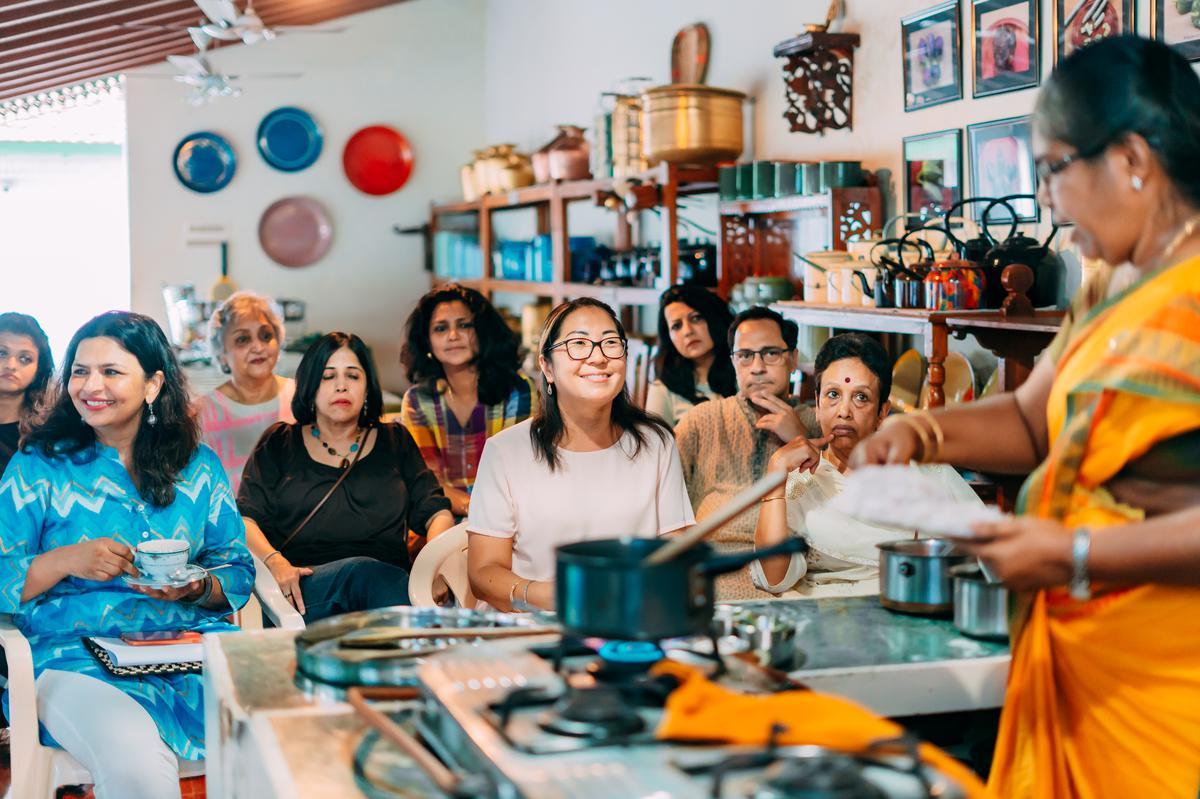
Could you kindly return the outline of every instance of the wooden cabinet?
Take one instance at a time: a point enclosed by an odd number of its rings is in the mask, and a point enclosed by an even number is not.
[[[803,270],[793,254],[822,250],[845,250],[847,242],[866,237],[883,224],[880,192],[878,187],[834,188],[820,194],[749,200],[722,201],[719,206],[721,231],[719,292],[727,298],[731,288],[751,276],[781,276],[790,278],[799,290]]]
[[[432,206],[431,235],[436,240],[438,231],[450,228],[449,217],[468,217],[465,227],[474,230],[482,260],[482,277],[456,280],[478,289],[488,296],[497,291],[521,293],[550,298],[554,304],[576,297],[593,295],[615,306],[656,305],[664,288],[677,282],[679,256],[678,223],[678,198],[689,195],[716,192],[716,167],[683,167],[664,163],[649,171],[635,176],[536,185],[499,195],[488,195],[479,200]],[[569,280],[571,273],[568,217],[571,204],[582,201],[614,206],[614,250],[628,249],[635,237],[624,200],[637,196],[637,211],[654,206],[660,210],[661,271],[655,288],[574,283]],[[550,238],[551,267],[548,280],[506,280],[496,274],[491,254],[496,246],[491,214],[523,206],[537,210],[537,232]],[[434,276],[435,283],[445,280]]]

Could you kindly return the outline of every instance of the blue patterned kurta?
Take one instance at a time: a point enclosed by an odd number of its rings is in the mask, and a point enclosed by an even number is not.
[[[29,639],[37,675],[48,668],[82,673],[115,685],[139,702],[153,717],[165,742],[182,758],[194,760],[204,756],[204,720],[201,675],[195,674],[118,678],[106,671],[80,640],[83,635],[117,636],[124,632],[189,629],[206,631],[236,629],[224,621],[231,609],[211,610],[152,598],[132,590],[120,577],[103,583],[69,576],[30,602],[19,601],[27,571],[35,556],[55,548],[107,536],[135,548],[139,542],[156,538],[186,538],[192,546],[191,560],[204,566],[233,565],[214,573],[233,609],[244,605],[252,588],[254,568],[245,540],[244,526],[216,453],[203,444],[177,478],[174,502],[160,509],[142,499],[114,449],[98,445],[77,455],[49,459],[38,452],[15,454],[0,482],[0,612],[14,614],[15,623]]]

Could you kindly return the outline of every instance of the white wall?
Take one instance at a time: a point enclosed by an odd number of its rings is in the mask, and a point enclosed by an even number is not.
[[[829,0],[645,0],[493,0],[487,4],[486,142],[510,141],[535,149],[551,137],[554,123],[571,122],[590,126],[599,94],[621,78],[638,75],[669,83],[671,40],[678,29],[693,22],[705,22],[712,38],[707,84],[745,91],[756,99],[754,157],[802,160],[861,159],[869,169],[886,169],[902,183],[902,138],[956,127],[964,129],[968,124],[1030,113],[1036,96],[1035,88],[971,100],[970,0],[960,0],[963,37],[963,99],[909,113],[904,113],[900,19],[938,4],[938,0],[846,0],[847,13],[840,30],[858,33],[862,40],[854,58],[854,128],[818,135],[791,133],[784,118],[783,60],[771,57],[773,46],[802,30],[805,22],[823,21]],[[1043,77],[1051,72],[1051,0],[1040,0]],[[1138,31],[1148,30],[1149,3],[1140,3]]]
[[[430,198],[452,196],[458,183],[457,166],[483,136],[483,0],[426,0],[399,4],[337,21],[350,29],[338,35],[291,35],[257,45],[225,48],[210,55],[214,68],[227,73],[303,72],[299,79],[243,79],[243,95],[192,108],[185,101],[185,86],[145,73],[169,74],[166,65],[133,72],[127,78],[129,183],[133,308],[166,322],[160,288],[165,283],[194,282],[203,297],[219,273],[217,249],[184,247],[188,225],[219,224],[229,232],[231,277],[242,288],[308,301],[308,330],[346,329],[361,334],[374,350],[387,387],[401,384],[398,349],[403,321],[417,297],[428,289],[419,237],[394,235],[392,224],[413,225],[427,219]],[[302,269],[286,269],[269,260],[258,243],[257,228],[262,211],[276,199],[295,194],[311,195],[326,205],[334,224],[334,245],[322,261]],[[355,130],[373,123],[390,124],[406,134],[415,151],[415,169],[407,185],[392,195],[374,198],[356,191],[345,178],[341,164],[342,147]],[[306,171],[285,174],[269,167],[254,148],[255,133],[262,116],[280,105],[298,105],[313,114],[323,128],[326,143],[318,161]],[[170,166],[173,149],[186,134],[207,129],[225,135],[238,153],[237,173],[229,186],[211,195],[195,194],[178,183]]]

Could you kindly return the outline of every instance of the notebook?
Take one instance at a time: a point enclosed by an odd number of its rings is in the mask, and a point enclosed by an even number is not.
[[[140,676],[150,674],[200,673],[204,654],[202,644],[196,643],[147,646],[132,646],[116,638],[94,636],[83,638],[84,643],[108,671],[117,676]]]

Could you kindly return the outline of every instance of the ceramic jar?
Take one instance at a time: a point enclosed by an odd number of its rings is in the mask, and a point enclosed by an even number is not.
[[[554,180],[582,180],[591,177],[589,168],[590,152],[589,146],[584,137],[584,129],[574,125],[559,125],[560,134],[550,146],[548,154],[548,166],[550,178]]]

